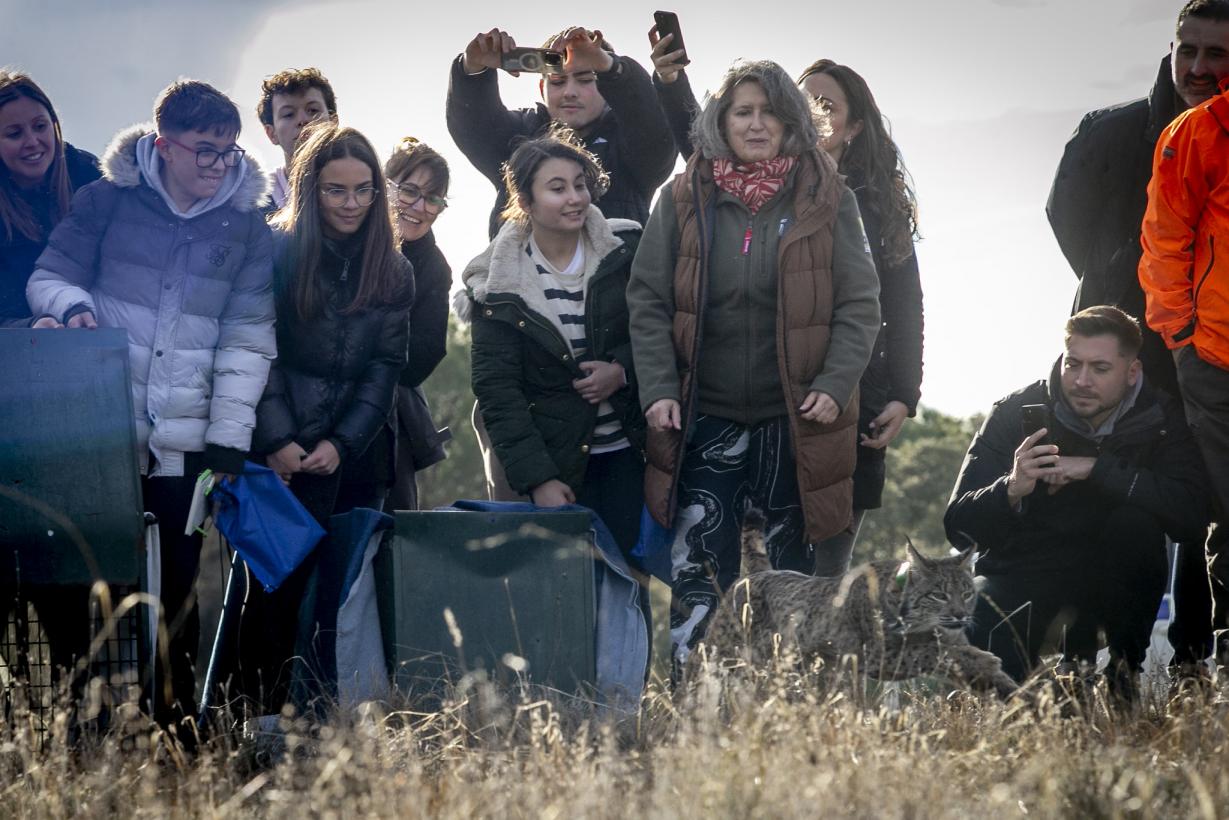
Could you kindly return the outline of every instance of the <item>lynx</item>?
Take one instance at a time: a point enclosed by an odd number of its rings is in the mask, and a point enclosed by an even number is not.
[[[806,664],[822,658],[830,668],[853,662],[856,670],[878,680],[901,680],[919,676],[941,677],[961,686],[992,690],[1004,698],[1017,691],[1017,684],[1002,671],[998,657],[969,645],[964,629],[970,622],[976,598],[972,569],[973,547],[958,556],[933,559],[925,557],[909,543],[906,562],[878,561],[855,568],[842,577],[815,577],[796,572],[772,570],[763,549],[761,520],[752,510],[743,532],[743,577],[727,590],[710,622],[701,647],[691,653],[686,665],[685,682],[694,679],[705,658],[717,660],[740,659],[761,667],[793,649]]]

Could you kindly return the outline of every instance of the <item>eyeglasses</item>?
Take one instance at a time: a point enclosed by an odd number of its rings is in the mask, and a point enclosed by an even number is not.
[[[321,189],[321,195],[330,206],[339,208],[344,207],[352,196],[358,207],[368,207],[373,203],[376,197],[376,188],[372,186],[363,186],[352,191],[342,187],[330,187]]]
[[[236,167],[245,155],[245,150],[237,147],[232,147],[221,151],[214,149],[195,149],[165,135],[161,135],[163,139],[170,143],[195,154],[195,163],[198,168],[209,168],[214,166],[220,156],[226,167]]]
[[[393,191],[399,205],[410,207],[420,200],[424,200],[424,208],[432,213],[437,214],[443,211],[448,205],[447,199],[441,196],[428,194],[415,184],[407,182],[398,183],[389,179],[388,184]]]

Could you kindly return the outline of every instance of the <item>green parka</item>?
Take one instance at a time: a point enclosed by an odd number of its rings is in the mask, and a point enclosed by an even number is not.
[[[512,489],[525,494],[549,479],[558,479],[576,491],[582,486],[598,407],[582,398],[571,384],[586,375],[552,319],[552,310],[525,249],[529,227],[506,223],[486,251],[467,266],[461,278],[467,290],[456,306],[459,315],[472,321],[471,385],[493,446]],[[632,446],[643,452],[646,425],[639,404],[630,339],[625,291],[642,229],[630,220],[606,219],[591,205],[582,234],[586,244],[585,321],[589,360],[616,361],[623,366],[628,383],[608,398]]]

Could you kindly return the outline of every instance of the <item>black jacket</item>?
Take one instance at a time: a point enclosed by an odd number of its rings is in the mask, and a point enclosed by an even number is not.
[[[596,156],[611,179],[610,189],[595,203],[607,218],[628,218],[642,225],[648,220],[650,200],[674,168],[676,154],[668,123],[655,99],[652,83],[644,69],[628,57],[615,57],[622,70],[598,75],[598,89],[609,108],[581,141]],[[459,56],[452,65],[447,101],[447,126],[455,143],[475,167],[494,184],[498,192],[488,231],[492,239],[499,230],[499,215],[508,202],[500,168],[522,139],[543,136],[552,121],[547,109],[539,103],[534,109],[507,110],[500,98],[496,71],[488,70],[476,75],[466,75]]]
[[[1163,391],[1152,388],[1146,380],[1135,403],[1100,444],[1054,421],[1050,435],[1064,455],[1097,457],[1090,478],[1070,484],[1050,495],[1044,483],[1023,499],[1020,513],[1011,509],[1007,499],[1007,482],[1016,449],[1024,438],[1021,408],[1027,404],[1047,404],[1053,409],[1059,374],[1056,365],[1049,383],[1040,380],[996,403],[969,448],[944,518],[948,540],[963,547],[971,536],[985,556],[977,563],[980,574],[999,574],[1022,568],[1062,568],[1078,558],[1081,545],[1093,542],[1105,521],[1118,506],[1132,505],[1153,514],[1174,540],[1187,540],[1201,532],[1207,503],[1203,462],[1178,403]]]
[[[304,323],[293,306],[292,281],[294,270],[287,233],[275,232],[274,286],[277,299],[277,356],[258,409],[252,450],[269,455],[293,440],[309,452],[322,440],[332,440],[344,464],[362,455],[388,420],[393,406],[394,388],[407,360],[408,319],[414,291],[411,268],[401,255],[394,256],[405,282],[397,302],[349,315],[339,313],[352,299],[361,260],[361,237],[340,245],[325,241],[318,270],[328,287],[327,305],[322,315]]]
[[[495,292],[472,304],[472,386],[492,443],[512,489],[525,494],[548,479],[559,479],[577,492],[582,486],[598,408],[575,391],[572,382],[585,376],[570,354],[571,348],[549,320],[530,309],[517,293]],[[589,342],[588,359],[621,363],[629,383],[608,398],[632,446],[643,452],[646,424],[640,408],[628,325],[629,319],[625,293],[631,266],[640,237],[640,231],[619,230],[615,236],[623,242],[603,258],[587,284],[585,295],[585,330]]]
[[[413,243],[402,243],[401,252],[412,265],[415,284],[415,301],[411,310],[408,361],[401,373],[396,391],[396,482],[390,495],[391,509],[417,509],[416,472],[444,459],[446,455],[443,444],[452,437],[449,430],[437,428],[421,385],[445,356],[448,326],[448,297],[452,280],[451,269],[436,243],[433,231]]]
[[[416,387],[426,380],[446,355],[446,345],[448,321],[448,299],[452,281],[452,271],[436,242],[433,232],[428,232],[426,236],[413,243],[402,243],[401,252],[412,265],[414,284],[414,300],[410,315],[410,324],[408,361],[399,378],[399,384],[408,387]]]
[[[880,219],[866,206],[870,191],[857,177],[851,175],[846,181],[858,200],[864,227],[878,274],[881,325],[870,360],[859,384],[859,433],[866,433],[870,422],[879,415],[890,401],[899,401],[907,407],[911,418],[916,413],[923,373],[923,297],[917,259],[914,253],[898,263],[888,264],[882,243]],[[886,450],[864,447],[859,444],[854,479],[854,509],[874,509],[880,507],[885,477],[884,465]]]
[[[26,285],[40,255],[46,246],[48,237],[57,220],[56,203],[50,189],[45,186],[36,190],[18,193],[32,211],[43,231],[40,241],[32,241],[15,229],[9,238],[4,226],[0,224],[0,327],[27,327],[33,319],[26,297]],[[65,143],[65,148],[70,187],[74,191],[100,178],[97,157]]]
[[[1152,383],[1178,395],[1173,361],[1162,340],[1143,323],[1145,301],[1137,275],[1141,254],[1140,237],[1156,143],[1163,129],[1186,107],[1173,87],[1170,57],[1162,59],[1155,83],[1148,97],[1086,113],[1064,149],[1045,208],[1059,246],[1080,281],[1074,305],[1075,310],[1099,304],[1116,305],[1139,319],[1146,339],[1141,359]]]

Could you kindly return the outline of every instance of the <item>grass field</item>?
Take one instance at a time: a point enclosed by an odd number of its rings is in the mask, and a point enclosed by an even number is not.
[[[213,738],[194,757],[161,740],[139,721],[69,747],[63,719],[43,741],[20,713],[4,724],[0,752],[0,817],[627,817],[1218,817],[1229,813],[1229,703],[1214,691],[1167,702],[1155,695],[1133,716],[1112,715],[1097,694],[1075,710],[1042,693],[1035,705],[1003,704],[962,693],[947,696],[923,687],[878,694],[846,686],[821,692],[810,680],[781,677],[730,700],[677,710],[658,685],[645,696],[640,714],[621,722],[600,719],[572,703],[501,694],[481,685],[463,686],[445,708],[430,714],[374,713],[313,728],[286,720],[288,753],[278,763],[261,767],[248,743],[228,735]]]

